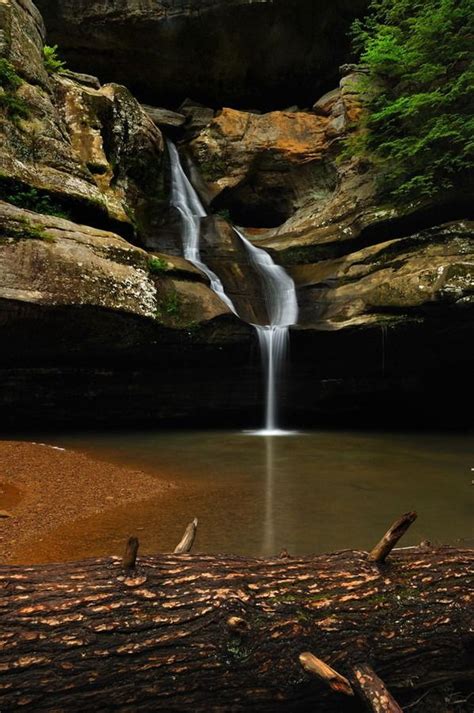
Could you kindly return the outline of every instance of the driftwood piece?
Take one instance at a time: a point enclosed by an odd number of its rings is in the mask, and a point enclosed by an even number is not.
[[[359,664],[353,667],[354,679],[354,685],[358,693],[370,711],[374,713],[403,713],[402,709],[395,700],[382,681],[368,664]]]
[[[369,559],[375,562],[382,563],[384,562],[395,546],[411,525],[417,518],[417,512],[408,512],[396,521],[385,534],[383,537],[369,554]]]
[[[0,710],[77,713],[91,710],[129,713],[174,712],[215,713],[224,711],[262,713],[342,713],[353,708],[353,698],[340,695],[301,668],[298,658],[301,651],[314,651],[323,662],[356,685],[352,670],[360,661],[368,661],[396,698],[407,691],[429,687],[433,682],[474,681],[472,604],[473,600],[474,553],[473,549],[434,548],[392,551],[390,568],[381,568],[363,552],[349,551],[312,557],[293,557],[287,560],[184,555],[142,556],[133,577],[123,578],[123,557],[57,565],[0,567]],[[250,624],[245,637],[229,631],[228,618],[237,617]]]

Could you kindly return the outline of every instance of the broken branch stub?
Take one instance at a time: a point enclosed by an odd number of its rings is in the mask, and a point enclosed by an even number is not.
[[[247,621],[240,617],[232,616],[227,619],[227,625],[230,631],[237,634],[242,635],[249,633],[251,627]]]
[[[128,541],[126,547],[123,559],[123,568],[126,570],[132,570],[136,567],[136,562],[139,546],[139,541],[136,537],[131,537]]]
[[[351,696],[354,695],[350,682],[344,677],[322,661],[309,652],[305,652],[299,655],[299,660],[301,665],[306,672],[315,675],[328,685],[335,692]]]
[[[385,534],[382,538],[369,554],[369,560],[379,563],[383,563],[395,546],[411,525],[416,520],[417,516],[417,512],[408,512],[396,521]]]
[[[190,552],[195,540],[198,523],[198,519],[196,517],[187,527],[185,532],[181,540],[175,549],[173,554],[186,554]]]

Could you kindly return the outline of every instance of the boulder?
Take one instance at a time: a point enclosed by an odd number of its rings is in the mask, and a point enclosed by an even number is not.
[[[211,108],[189,99],[187,99],[179,106],[179,112],[185,116],[186,120],[185,125],[187,139],[197,135],[211,123],[215,115],[215,110]]]
[[[186,116],[180,113],[174,112],[168,109],[160,108],[145,104],[141,105],[147,114],[158,127],[167,128],[180,128],[186,123]]]

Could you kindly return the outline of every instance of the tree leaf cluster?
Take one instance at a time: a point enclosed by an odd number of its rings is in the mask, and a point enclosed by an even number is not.
[[[438,193],[457,188],[472,178],[474,163],[474,0],[372,0],[367,18],[354,22],[352,29],[353,44],[367,73],[362,90],[365,97],[366,110],[361,131],[349,140],[351,153],[370,157],[379,166],[379,191],[395,202],[410,202],[430,198]]]

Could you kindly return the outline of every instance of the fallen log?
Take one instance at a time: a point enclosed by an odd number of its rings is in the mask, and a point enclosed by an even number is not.
[[[474,651],[473,598],[474,550],[445,547],[394,549],[383,564],[365,552],[349,551],[311,557],[289,557],[264,560],[187,554],[137,558],[137,541],[128,542],[125,556],[56,565],[0,567],[0,710],[60,711],[172,711],[339,712],[360,710],[357,693],[370,711],[398,711],[397,694],[427,687],[437,682],[474,681]]]

